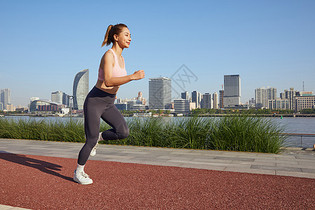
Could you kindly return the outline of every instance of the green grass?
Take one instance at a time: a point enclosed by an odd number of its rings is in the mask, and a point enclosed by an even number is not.
[[[259,152],[270,153],[278,153],[283,144],[286,137],[281,134],[285,130],[270,121],[264,118],[256,118],[245,116],[238,116],[236,117],[228,117],[220,118],[217,122],[212,124],[212,126],[208,143],[208,148],[220,150],[243,151]]]
[[[196,149],[207,149],[237,151],[242,151],[272,153],[278,153],[286,137],[282,135],[284,129],[264,118],[257,118],[246,116],[231,116],[233,117],[211,118],[203,118],[199,117],[170,119],[172,118],[133,118],[127,121],[128,126],[130,130],[130,134],[128,138],[120,140],[109,141],[108,144],[115,144],[159,147],[183,148]],[[22,120],[17,121],[5,119],[0,119],[0,138],[26,139],[59,141],[76,142],[85,142],[83,121],[79,121],[53,122],[29,120],[28,121]],[[106,123],[101,123],[101,130],[106,130],[110,128]]]
[[[74,142],[85,142],[84,134],[84,130],[83,123],[78,121],[58,122],[48,122],[43,120],[39,121],[33,120],[21,120],[17,121],[5,119],[0,119],[0,138],[24,139],[43,140],[59,141]]]

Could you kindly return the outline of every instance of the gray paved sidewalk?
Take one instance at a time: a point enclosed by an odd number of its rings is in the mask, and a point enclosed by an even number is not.
[[[172,166],[194,168],[214,170],[239,172],[289,176],[311,178],[315,178],[315,151],[310,150],[304,151],[300,149],[292,149],[283,151],[281,154],[268,154],[260,153],[238,152],[203,150],[177,149],[127,146],[109,145],[100,144],[97,150],[97,155],[89,158],[92,160],[113,161],[117,162],[134,163],[168,166]],[[79,151],[83,145],[82,143],[51,142],[47,141],[22,140],[4,139],[0,139],[0,153],[3,152],[19,154],[39,155],[46,156],[63,157],[76,159]]]

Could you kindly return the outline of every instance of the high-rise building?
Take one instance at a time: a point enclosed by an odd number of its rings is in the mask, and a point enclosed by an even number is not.
[[[224,99],[223,101],[224,97],[224,90],[219,90],[219,108],[224,108]]]
[[[241,89],[241,83],[240,76],[238,75],[224,75],[224,97],[223,99],[224,107],[228,108],[232,108],[236,106],[240,105]]]
[[[213,109],[218,109],[219,105],[218,99],[218,95],[216,92],[212,94],[213,104]]]
[[[201,106],[201,108],[210,109],[214,108],[212,106],[212,101],[211,94],[207,93],[206,93],[202,95]]]
[[[68,108],[70,104],[70,96],[68,94],[64,93],[63,92],[62,103],[63,104],[67,106]]]
[[[295,109],[295,104],[296,104],[294,100],[295,100],[295,97],[298,91],[295,91],[294,88],[290,88],[289,92],[288,90],[284,90],[284,95],[286,100],[287,98],[289,101],[289,109],[291,110]]]
[[[192,95],[191,99],[192,97],[192,103],[193,101],[196,105],[196,108],[201,108],[201,103],[202,97],[201,93],[198,92],[198,91],[194,91],[193,90]]]
[[[175,99],[174,102],[174,108],[176,113],[188,113],[190,110],[190,101],[186,99]]]
[[[51,101],[56,103],[65,105],[65,106],[69,107],[69,100],[70,96],[67,94],[61,91],[54,91],[56,92],[52,92],[51,95]]]
[[[74,80],[73,87],[73,108],[78,110],[82,110],[83,108],[84,101],[88,93],[89,89],[89,72],[88,68],[77,73]]]
[[[277,90],[276,88],[268,87],[267,88],[263,87],[261,88],[259,88],[255,89],[255,96],[256,108],[270,108],[269,105],[269,100],[276,100],[277,98]]]
[[[314,95],[312,96],[296,96],[295,99],[295,106],[294,104],[295,110],[296,112],[300,111],[304,109],[314,109],[315,107],[315,97]]]
[[[256,89],[255,90],[255,103],[256,101],[255,107],[258,108],[262,108],[267,106],[267,101],[265,101],[266,97],[266,93],[265,88],[258,88]]]
[[[280,97],[275,100],[271,100],[269,101],[270,109],[287,109],[294,110],[297,112],[304,109],[311,109],[315,108],[315,96],[314,96],[312,91],[295,91],[294,88],[290,88],[290,90],[284,90],[284,92],[280,93]]]
[[[64,104],[62,103],[63,101],[63,92],[61,91],[54,91],[56,92],[52,92],[51,95],[51,101],[59,104]]]
[[[7,110],[5,109],[9,108],[7,106],[11,104],[11,94],[10,89],[2,89],[0,92],[0,101],[3,105],[3,109]]]
[[[171,83],[171,79],[166,77],[161,77],[159,78],[153,78],[149,79],[149,108],[152,109],[166,109],[170,107],[171,105],[171,90],[172,92]]]
[[[185,92],[182,92],[181,95],[181,99],[184,99],[189,100],[189,94],[186,90]]]
[[[268,100],[272,100],[277,98],[277,89],[276,88],[268,87],[267,90],[267,96]]]

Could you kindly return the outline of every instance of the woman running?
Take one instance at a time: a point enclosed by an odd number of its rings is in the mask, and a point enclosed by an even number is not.
[[[102,46],[113,44],[111,48],[102,57],[100,64],[97,83],[87,96],[84,103],[84,122],[86,141],[79,154],[77,168],[74,172],[74,181],[75,181],[81,184],[92,184],[93,180],[84,172],[84,167],[90,155],[93,156],[96,154],[96,146],[99,141],[106,140],[114,140],[127,138],[129,131],[126,122],[124,118],[114,104],[114,103],[119,86],[134,80],[138,80],[144,78],[145,74],[143,70],[139,70],[130,75],[127,75],[124,59],[121,54],[124,48],[129,48],[131,40],[131,35],[128,27],[124,24],[117,24],[108,26]],[[100,125],[100,117],[113,128],[100,133],[99,134]]]

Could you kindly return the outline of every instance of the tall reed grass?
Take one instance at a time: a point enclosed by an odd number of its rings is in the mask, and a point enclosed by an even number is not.
[[[42,121],[31,120],[20,120],[16,121],[7,119],[0,119],[0,138],[24,139],[41,140],[61,141],[72,142],[85,142],[84,134],[84,130],[83,123],[78,121],[56,122],[41,120]]]
[[[284,128],[279,126],[271,121],[265,118],[256,118],[245,116],[239,116],[235,117],[225,117],[221,118],[212,124],[211,130],[209,133],[209,141],[207,142],[208,148],[220,150],[243,151],[259,152],[272,153],[278,153],[283,144],[286,137],[282,133],[284,132]]]
[[[135,118],[127,121],[130,132],[129,137],[125,139],[106,142],[109,144],[116,144],[159,147],[183,148],[198,149],[208,149],[238,151],[242,151],[272,153],[278,153],[283,144],[286,136],[282,135],[284,129],[266,118],[257,118],[246,116],[231,116],[233,117],[210,118],[203,118],[199,117],[170,119],[171,118]],[[29,120],[28,121],[22,120],[17,121],[5,119],[0,119],[0,138],[27,139],[78,142],[85,142],[84,127],[82,121],[52,122]],[[100,130],[106,130],[110,128],[106,123],[102,123]]]

